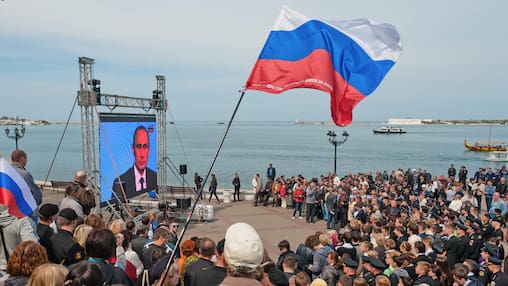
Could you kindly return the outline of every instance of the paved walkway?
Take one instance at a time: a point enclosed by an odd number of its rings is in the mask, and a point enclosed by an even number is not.
[[[324,231],[326,226],[324,221],[320,220],[313,224],[305,222],[305,219],[301,220],[297,218],[292,220],[292,210],[279,207],[263,206],[254,207],[252,202],[242,201],[227,204],[223,203],[218,204],[214,202],[214,220],[210,222],[196,223],[192,222],[184,237],[186,239],[195,236],[201,237],[206,236],[212,238],[215,242],[223,238],[227,229],[231,224],[238,222],[244,222],[253,226],[257,231],[263,240],[264,245],[272,259],[277,260],[279,253],[278,242],[285,239],[289,241],[292,250],[296,250],[297,245],[305,240],[310,235],[320,230]]]
[[[202,237],[206,236],[217,242],[224,237],[227,229],[231,224],[238,222],[244,222],[253,226],[257,231],[263,240],[264,245],[272,259],[277,260],[279,253],[278,242],[285,239],[289,241],[292,250],[295,250],[298,244],[305,241],[306,237],[320,230],[324,231],[326,226],[324,221],[318,219],[315,224],[306,223],[305,219],[301,220],[297,218],[292,220],[292,209],[284,209],[280,207],[262,206],[254,207],[252,202],[244,200],[240,202],[224,203],[217,203],[212,201],[214,215],[212,221],[199,222],[192,220],[184,236],[184,240],[194,236]],[[64,196],[64,192],[45,189],[43,193],[43,201],[58,204]],[[104,212],[105,220],[109,220],[110,213]]]

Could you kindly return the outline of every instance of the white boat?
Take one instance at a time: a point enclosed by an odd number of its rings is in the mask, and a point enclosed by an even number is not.
[[[406,132],[404,128],[387,126],[384,126],[377,129],[373,129],[373,133],[376,134],[405,134]]]
[[[487,157],[484,159],[488,161],[501,162],[508,162],[508,151],[493,151],[488,153],[488,157]]]

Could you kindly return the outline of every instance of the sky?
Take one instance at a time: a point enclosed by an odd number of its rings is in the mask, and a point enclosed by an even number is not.
[[[416,1],[403,0],[341,1],[278,0],[234,1],[230,0],[196,1],[153,0],[148,1],[1,0],[0,8],[0,115],[64,122],[70,114],[79,85],[78,57],[84,56],[96,59],[94,68],[95,78],[101,79],[103,93],[150,98],[156,86],[155,74],[166,75],[166,92],[172,121],[225,121],[230,118],[246,80],[281,9],[285,5],[309,17],[326,20],[365,18],[393,24],[400,33],[403,45],[402,55],[376,91],[359,103],[353,112],[353,121],[385,121],[390,118],[473,119],[506,119],[506,100],[508,28],[508,1],[438,0]],[[248,90],[235,120],[250,121],[331,121],[329,94],[309,89],[297,89],[277,95]],[[79,122],[79,110],[75,109],[71,120]],[[140,112],[134,109],[126,109],[121,112]]]

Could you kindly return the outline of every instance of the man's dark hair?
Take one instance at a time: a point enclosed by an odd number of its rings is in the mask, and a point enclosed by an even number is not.
[[[143,126],[138,126],[135,130],[133,134],[133,139],[132,146],[136,145],[135,144],[135,142],[138,131],[139,131],[143,130],[142,131],[146,132],[148,138],[148,130]],[[148,144],[149,146],[149,141]]]
[[[136,225],[134,221],[130,220],[131,221],[127,221],[126,224],[126,229],[132,232],[135,229]]]
[[[94,229],[88,236],[85,243],[85,250],[86,254],[90,257],[95,258],[107,259],[114,256],[116,249],[116,239],[114,234],[108,229]]]
[[[154,241],[157,240],[162,237],[167,238],[169,237],[169,233],[167,229],[163,227],[160,227],[155,230],[153,234],[153,239]]]
[[[220,255],[222,255],[224,251],[225,239],[221,239],[217,244],[217,253]]]
[[[137,229],[136,234],[139,235],[144,234],[148,232],[148,227],[145,225],[144,224],[140,225]]]
[[[425,253],[425,246],[423,242],[421,241],[416,241],[414,245],[417,252],[420,253]]]
[[[460,279],[467,279],[468,276],[467,275],[469,270],[467,266],[463,264],[459,263],[458,263],[454,265],[452,273],[454,276]]]
[[[290,245],[288,241],[287,240],[283,240],[279,242],[278,245],[279,249],[282,248],[286,248],[288,250],[290,249]]]
[[[298,262],[295,256],[296,255],[291,254],[284,256],[283,264],[292,269],[296,269],[297,267],[297,262]]]
[[[23,150],[18,149],[18,150],[13,151],[11,155],[11,161],[14,162],[18,162],[24,157],[25,159],[27,155],[26,154]]]
[[[144,225],[148,225],[150,222],[150,217],[147,215],[143,215],[141,218],[141,223]]]
[[[346,275],[341,275],[339,278],[340,285],[345,286],[352,286],[353,284],[352,278],[350,276]]]
[[[104,278],[104,274],[99,265],[86,261],[81,261],[69,267],[69,273],[67,274],[66,281],[65,285],[73,286],[90,285],[102,285]]]
[[[202,238],[200,241],[200,252],[202,256],[207,257],[211,257],[215,254],[216,246],[214,241],[209,238]]]

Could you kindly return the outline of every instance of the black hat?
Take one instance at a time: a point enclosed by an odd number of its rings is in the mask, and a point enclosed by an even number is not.
[[[70,220],[74,220],[78,218],[77,214],[76,213],[73,209],[69,208],[65,208],[60,211],[59,216]]]
[[[366,263],[370,263],[372,258],[373,257],[371,257],[367,255],[363,255],[362,258],[363,262]]]
[[[357,268],[359,263],[354,260],[348,257],[347,257],[342,261],[344,262],[344,266],[346,266],[352,268]]]
[[[463,230],[463,231],[467,231],[467,227],[463,224],[457,224],[456,228]]]
[[[370,265],[371,265],[375,268],[381,270],[385,270],[387,267],[385,263],[379,259],[373,257],[373,258],[370,259]]]
[[[39,210],[39,216],[42,218],[40,219],[46,220],[50,218],[52,216],[58,214],[58,206],[54,204],[47,203],[47,204],[42,205]]]
[[[489,257],[488,259],[488,263],[490,264],[499,265],[499,267],[502,263],[502,260],[496,257]]]
[[[460,195],[462,197],[465,195],[463,193],[459,191],[460,192],[458,192],[454,195]]]
[[[289,284],[288,279],[284,273],[275,267],[273,267],[269,270],[268,275],[269,280],[273,286],[288,286]]]
[[[477,224],[473,223],[470,223],[469,227],[473,228],[472,229],[476,231],[480,230],[480,228]]]
[[[487,252],[490,256],[494,257],[498,255],[498,247],[496,245],[489,243],[485,243],[484,247],[480,249],[482,250],[480,251]]]
[[[439,215],[435,212],[434,211],[430,213],[431,219],[432,217],[438,219],[439,217]]]
[[[501,213],[502,210],[498,208],[495,208],[494,211],[497,212]]]
[[[421,209],[423,212],[427,213],[429,210],[430,209],[426,206],[422,206]]]
[[[497,222],[501,224],[503,223],[500,217],[496,217],[492,219],[491,222]]]

